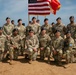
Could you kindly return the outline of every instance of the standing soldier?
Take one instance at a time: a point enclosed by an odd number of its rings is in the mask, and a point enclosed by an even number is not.
[[[54,27],[54,32],[57,30],[59,30],[61,34],[62,35],[60,36],[64,38],[64,34],[65,30],[64,32],[65,28],[64,24],[62,24],[61,19],[59,16],[56,20],[57,22]]]
[[[15,23],[14,19],[13,21],[12,19],[11,22],[14,26],[16,26]]]
[[[74,37],[74,33],[76,30],[76,23],[74,21],[74,16],[70,16],[69,21],[70,19],[70,22],[67,26],[67,30],[71,32],[71,35],[74,40],[75,38]]]
[[[48,57],[48,63],[50,63],[50,56],[51,52],[50,49],[49,44],[51,40],[50,36],[46,34],[46,30],[47,29],[43,28],[42,27],[41,32],[39,39],[39,43],[40,53],[40,57],[43,61],[45,57]]]
[[[6,37],[7,36],[3,35],[3,31],[1,26],[0,28],[0,61],[2,61],[4,56],[5,47]]]
[[[52,28],[51,27],[48,23],[48,19],[46,17],[44,20],[44,25],[41,26],[41,28],[46,28],[46,34],[50,35],[51,31],[52,33]]]
[[[6,20],[7,23],[4,24],[3,29],[3,33],[8,39],[12,34],[12,30],[14,29],[14,25],[12,25],[9,17],[7,17]]]
[[[14,28],[17,28],[19,32],[19,34],[22,40],[21,41],[21,46],[20,55],[23,55],[24,50],[25,46],[24,48],[25,44],[25,41],[24,43],[25,38],[26,30],[25,26],[22,25],[22,19],[18,19],[18,25]]]
[[[34,32],[31,28],[31,30],[29,30],[29,34],[26,38],[26,43],[25,43],[27,48],[26,51],[26,53],[28,53],[30,59],[29,63],[31,63],[33,59],[33,61],[35,61],[37,57],[37,54],[38,50],[37,50],[39,46],[39,42],[37,37],[38,36],[34,35]]]
[[[64,41],[64,54],[66,54],[66,63],[74,62],[74,48],[73,50],[74,46],[74,41],[72,37],[71,36],[71,32],[69,31],[67,31],[66,35],[66,39]]]
[[[36,18],[34,16],[32,19],[32,23],[29,25],[28,26],[26,29],[26,32],[28,36],[28,31],[31,29],[33,29],[36,36],[37,34],[38,38],[41,31],[40,26],[41,25],[36,22]]]
[[[8,43],[9,41],[9,40],[12,34],[12,30],[14,29],[14,25],[11,24],[11,21],[9,17],[7,17],[6,20],[6,22],[3,26],[3,33],[6,37]],[[9,50],[8,45],[7,47],[7,42],[5,46],[6,47],[6,51]],[[8,55],[7,54],[7,56],[8,56]]]
[[[63,45],[63,39],[60,35],[60,31],[58,30],[56,30],[55,35],[55,37],[53,41],[52,39],[51,46],[53,47],[51,47],[53,51],[53,54],[54,60],[58,63],[56,64],[61,66],[62,65],[61,60],[63,52],[62,53]]]

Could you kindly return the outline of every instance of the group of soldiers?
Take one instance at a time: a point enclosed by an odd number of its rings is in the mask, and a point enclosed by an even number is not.
[[[33,61],[36,61],[38,53],[39,53],[40,57],[41,60],[45,60],[45,58],[48,58],[47,62],[50,63],[50,58],[53,57],[55,62],[56,62],[57,65],[62,65],[62,60],[64,57],[66,61],[64,62],[69,63],[71,63],[76,62],[75,55],[76,57],[76,45],[75,47],[76,43],[76,23],[74,21],[74,16],[70,16],[69,21],[70,19],[70,23],[68,25],[64,25],[62,22],[61,18],[59,16],[56,20],[57,23],[55,25],[54,21],[51,25],[47,22],[49,21],[48,18],[45,18],[44,21],[44,25],[40,25],[39,20],[36,20],[35,16],[34,18],[33,16],[32,21],[29,22],[28,26],[25,27],[23,23],[22,24],[22,19],[18,19],[18,25],[16,25],[14,24],[14,20],[10,21],[12,20],[8,17],[6,19],[6,23],[2,26],[4,27],[0,27],[0,61],[2,61],[6,58],[9,58],[10,60],[10,64],[13,64],[13,59],[17,60],[19,55],[24,55],[27,60],[28,57],[30,65]]]

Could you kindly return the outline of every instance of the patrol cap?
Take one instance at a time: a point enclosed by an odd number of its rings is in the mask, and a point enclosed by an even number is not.
[[[46,18],[45,17],[44,22],[49,20],[47,19],[49,18]]]
[[[59,17],[55,20],[58,21],[60,19],[61,21],[61,17]]]
[[[74,16],[70,16],[69,20],[70,19],[75,17]]]
[[[33,28],[32,30],[31,28],[29,31],[30,34],[30,32],[34,32]]]
[[[34,19],[36,19],[36,17],[32,17],[32,21]]]
[[[23,26],[25,26],[25,23],[22,23]]]
[[[18,23],[20,21],[22,21],[22,19],[18,19]]]
[[[14,20],[11,20],[11,22],[14,22]]]
[[[56,30],[55,33],[60,32],[60,30]]]
[[[6,20],[11,18],[7,17]]]
[[[51,25],[55,24],[56,23],[52,22]]]
[[[18,31],[18,29],[16,27],[15,30],[14,28],[12,32]]]
[[[41,31],[42,31],[47,29],[43,27],[42,29],[41,27]]]
[[[72,33],[71,32],[71,31],[67,31],[66,34]]]
[[[1,30],[4,28],[0,27],[0,31]]]

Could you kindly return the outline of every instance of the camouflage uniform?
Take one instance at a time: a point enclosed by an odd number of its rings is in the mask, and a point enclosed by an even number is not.
[[[61,24],[56,23],[54,27],[54,31],[59,30],[61,34],[61,37],[65,38],[64,37],[64,24],[61,23]]]
[[[46,34],[44,35],[40,35],[39,40],[39,45],[40,43],[39,48],[42,48],[43,46],[44,50],[40,50],[40,58],[43,59],[47,56],[48,58],[48,62],[50,59],[50,53],[51,53],[50,49],[49,44],[51,40],[50,36]]]
[[[75,38],[75,34],[74,36],[76,29],[76,23],[71,24],[71,23],[67,25],[67,30],[71,32],[71,35],[74,40]]]
[[[50,35],[52,31],[52,27],[48,24],[49,25],[46,25],[45,24],[41,26],[41,28],[45,28],[46,30],[46,34]]]
[[[35,36],[36,34],[39,38],[39,35],[41,31],[40,25],[38,23],[34,24],[33,23],[29,25],[26,27],[26,35],[28,35],[29,30],[32,29],[33,29]]]
[[[24,50],[25,46],[24,48],[25,44],[25,40],[24,42],[26,35],[26,28],[22,25],[18,25],[14,28],[17,28],[19,32],[19,34],[22,40],[21,41],[21,49],[19,53],[20,54],[24,55],[23,54]]]
[[[26,39],[26,43],[25,43],[27,47],[26,52],[26,54],[28,54],[30,59],[32,60],[36,60],[37,56],[37,51],[34,51],[33,48],[37,48],[36,49],[39,47],[39,43],[38,39],[36,35],[33,35],[33,37],[27,36]]]
[[[74,51],[76,51],[72,48],[74,48],[74,41],[72,37],[68,38],[70,39],[66,38],[64,41],[64,54],[66,54],[66,61],[67,63],[72,62],[74,62]]]
[[[12,23],[8,24],[6,24],[8,23],[4,24],[3,29],[3,33],[6,37],[7,38],[5,46],[5,50],[8,51],[9,51],[8,43],[10,42],[10,38],[12,34],[13,28],[14,30],[14,25],[10,24]]]
[[[6,36],[11,36],[12,35],[12,31],[14,28],[14,24],[13,26],[10,22],[9,26],[6,22],[6,24],[4,24],[3,29],[3,34]]]
[[[56,61],[60,62],[62,57],[63,51],[62,53],[63,45],[63,38],[61,36],[58,38],[55,37],[53,41],[52,39],[51,46],[53,47],[51,47],[54,53],[55,52],[57,53],[53,55],[55,60]]]
[[[18,52],[20,45],[20,43],[21,39],[19,35],[13,36],[15,35],[12,35],[9,43],[8,42],[10,56],[13,58],[11,59],[17,59],[18,57]],[[14,45],[15,47],[16,48],[13,47]]]
[[[0,36],[0,61],[3,60],[3,56],[5,49],[6,38],[3,34],[1,35]]]

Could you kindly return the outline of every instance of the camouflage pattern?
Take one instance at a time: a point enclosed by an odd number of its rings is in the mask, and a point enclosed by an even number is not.
[[[21,38],[21,49],[19,53],[20,54],[22,54],[23,56],[25,45],[25,40],[24,42],[26,35],[26,30],[25,26],[21,25],[18,25],[14,28],[17,28],[19,32],[19,34]]]
[[[74,35],[76,31],[76,23],[71,24],[71,23],[67,25],[67,31],[68,29],[71,33],[72,38],[75,39],[75,35]]]
[[[31,29],[33,29],[35,36],[36,34],[39,38],[39,35],[41,31],[40,24],[36,23],[36,24],[31,23],[33,24],[31,24],[26,27],[26,31],[27,35],[26,33],[27,36],[29,31]]]
[[[41,28],[45,28],[46,30],[46,34],[50,35],[51,31],[52,33],[52,29],[51,25],[47,24],[49,25],[45,25],[45,24],[41,26]]]
[[[0,61],[3,60],[3,56],[5,49],[6,38],[5,35],[1,34],[3,35],[0,35]]]
[[[36,35],[33,35],[33,37],[27,36],[26,39],[26,43],[25,43],[27,48],[26,51],[26,53],[30,56],[28,57],[32,60],[36,60],[37,56],[37,51],[38,53],[37,49],[35,52],[34,49],[34,48],[38,49],[39,45],[39,43],[38,39]]]
[[[61,36],[58,38],[55,37],[53,41],[52,39],[51,46],[53,47],[51,47],[54,53],[53,55],[55,60],[55,61],[59,61],[60,63],[62,56],[63,52],[62,51],[63,47],[63,43],[64,41],[62,37]]]
[[[50,53],[51,53],[50,49],[49,44],[51,40],[50,36],[46,34],[44,35],[40,35],[39,39],[39,43],[40,53],[40,58],[43,59],[47,56],[49,61],[50,59]],[[43,50],[40,49],[43,48]]]
[[[67,37],[64,41],[64,54],[66,54],[66,61],[67,63],[74,62],[74,51],[76,50],[73,49],[75,45],[74,42],[73,38],[71,37],[68,39]]]

